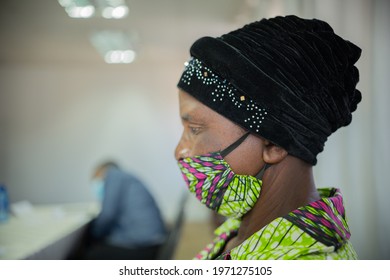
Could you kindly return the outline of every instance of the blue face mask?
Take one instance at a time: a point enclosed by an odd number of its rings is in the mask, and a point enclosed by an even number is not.
[[[104,180],[100,179],[93,179],[91,183],[91,188],[92,192],[96,198],[100,201],[103,201],[104,193]]]

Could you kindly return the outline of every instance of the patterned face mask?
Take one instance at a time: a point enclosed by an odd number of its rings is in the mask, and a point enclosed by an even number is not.
[[[179,160],[179,167],[191,193],[195,194],[197,199],[211,209],[224,216],[228,217],[237,218],[241,217],[253,208],[260,194],[262,183],[261,179],[264,171],[270,166],[266,164],[256,176],[244,175],[239,175],[234,173],[224,158],[228,154],[241,144],[249,134],[248,132],[235,142],[223,151],[205,154],[206,155],[190,157]]]

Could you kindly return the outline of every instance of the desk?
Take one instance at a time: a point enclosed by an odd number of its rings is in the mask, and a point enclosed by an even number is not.
[[[90,221],[95,217],[98,212],[98,207],[96,203],[74,203],[70,204],[50,205],[35,205],[30,212],[18,217],[12,216],[6,223],[0,223],[0,259],[16,260],[17,259],[66,259],[69,254],[77,247]]]

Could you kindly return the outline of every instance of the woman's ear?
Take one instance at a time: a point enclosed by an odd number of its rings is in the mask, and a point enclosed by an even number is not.
[[[267,140],[264,140],[263,159],[266,163],[270,164],[274,164],[278,163],[284,159],[288,154],[286,150],[283,148],[274,144]]]

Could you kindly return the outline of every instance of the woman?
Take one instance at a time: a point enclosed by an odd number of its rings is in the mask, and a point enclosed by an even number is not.
[[[339,128],[349,124],[361,98],[361,93],[355,87],[359,79],[359,72],[354,65],[362,53],[358,47],[336,35],[328,24],[319,20],[302,19],[295,16],[269,18],[252,23],[217,38],[205,37],[199,39],[190,47],[191,56],[178,83],[180,111],[183,127],[183,133],[174,154],[190,191],[204,204],[229,219],[216,230],[216,239],[196,256],[197,259],[356,259],[357,255],[352,247],[341,192],[336,188],[316,188],[313,176],[313,167],[317,161],[317,154],[321,152],[328,137]]]

